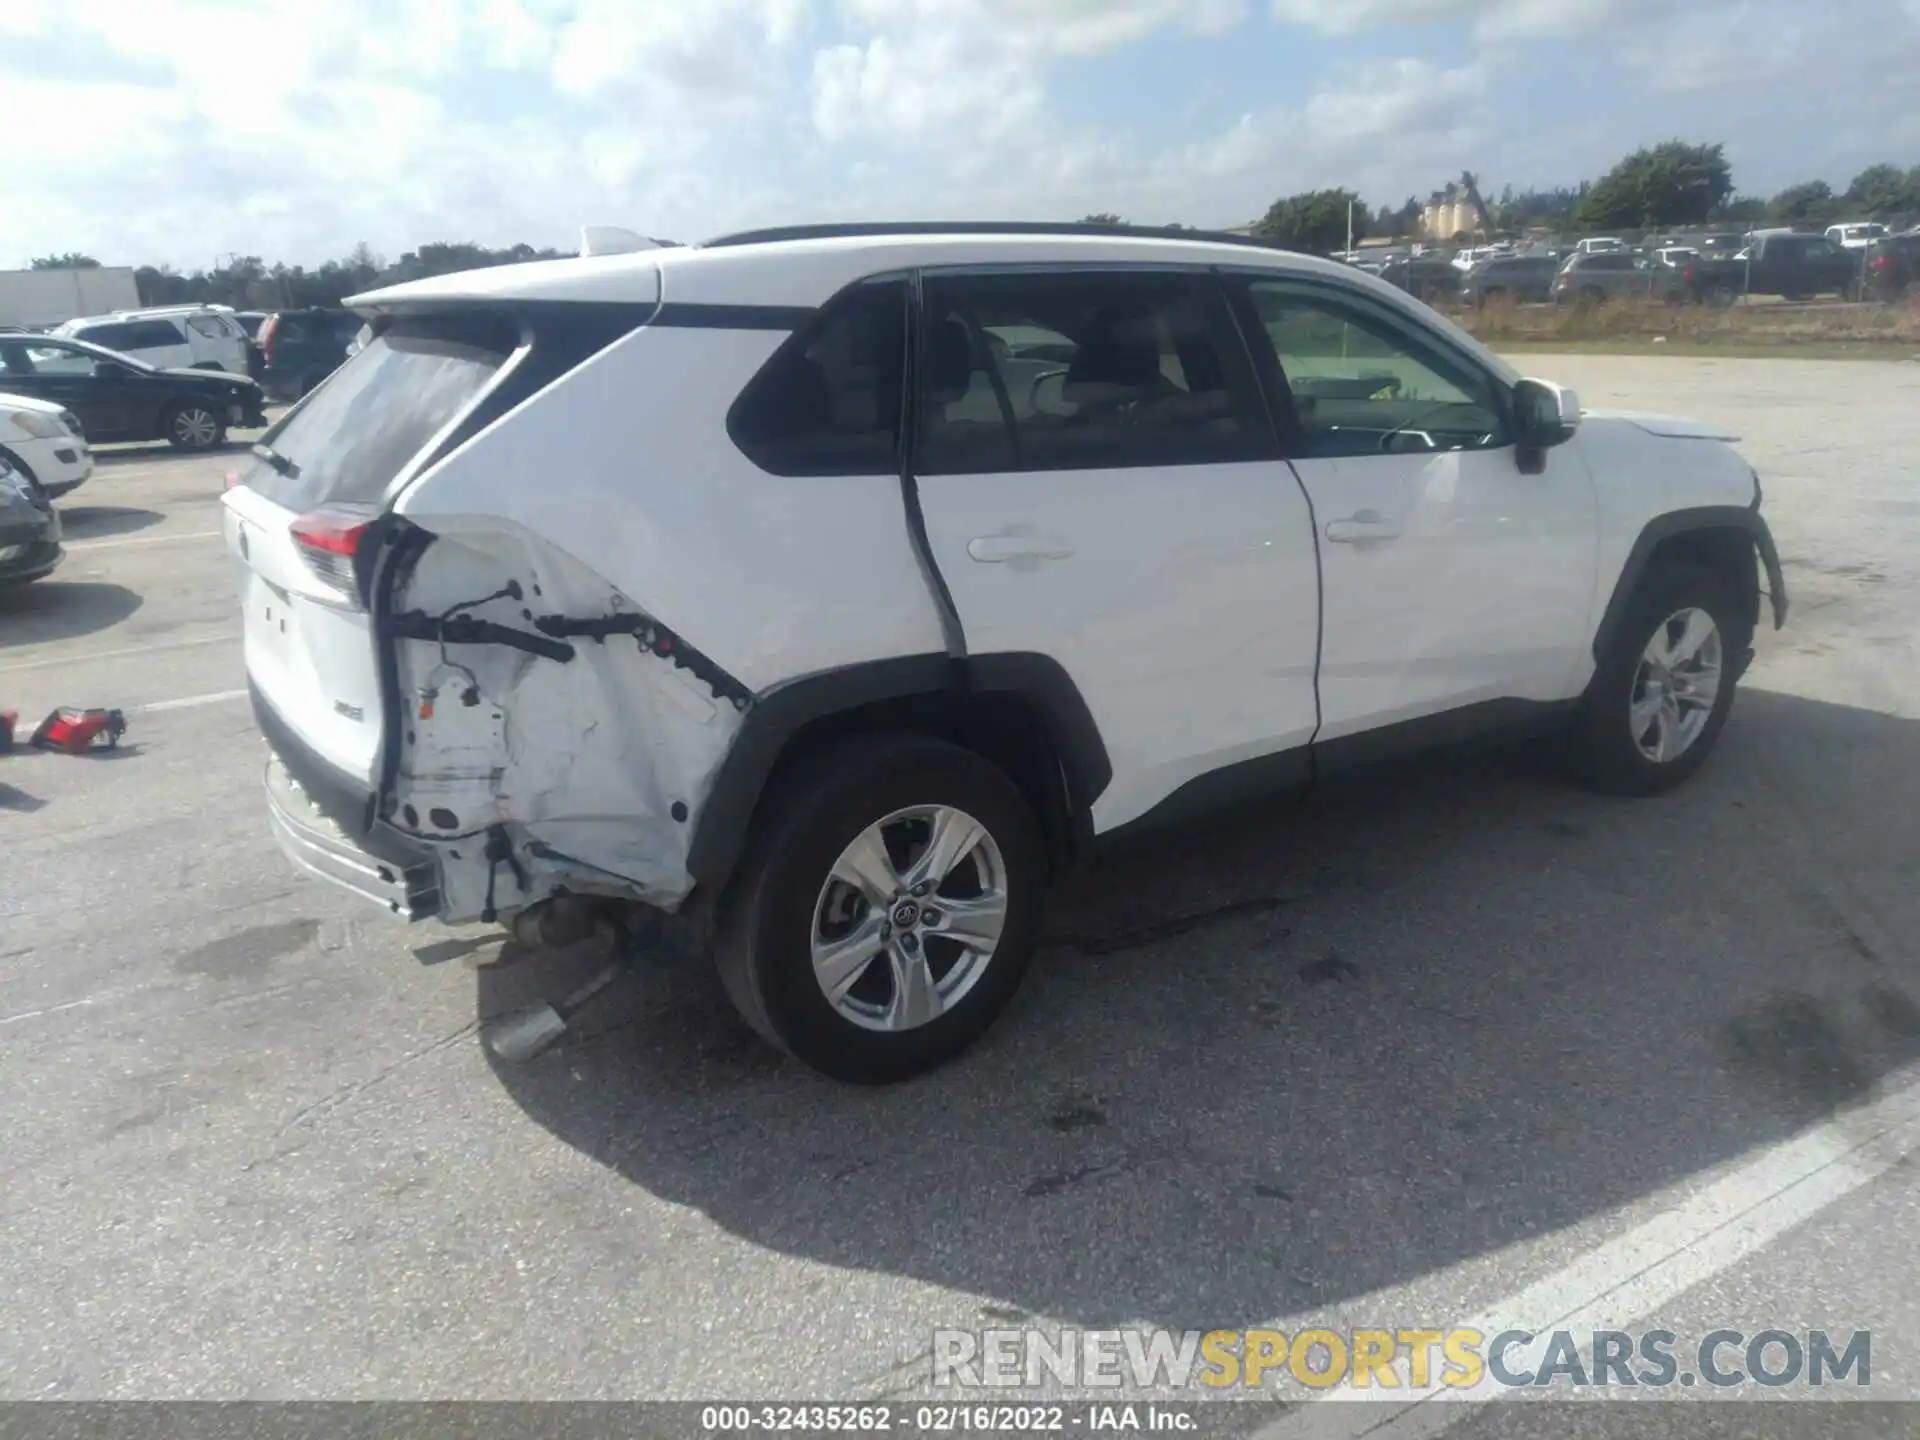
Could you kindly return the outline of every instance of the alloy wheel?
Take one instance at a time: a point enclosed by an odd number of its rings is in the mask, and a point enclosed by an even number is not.
[[[1656,764],[1669,764],[1687,752],[1703,732],[1718,700],[1723,676],[1723,646],[1717,625],[1705,610],[1690,606],[1675,612],[1656,628],[1641,657],[1630,694],[1629,724],[1634,744],[1644,758]]]
[[[980,821],[955,807],[932,805],[897,810],[864,829],[837,858],[814,904],[811,949],[815,980],[838,1014],[864,1029],[897,1033],[927,1025],[955,1007],[980,980],[995,955],[1008,912],[1007,868],[998,844]]]
[[[215,442],[218,432],[218,422],[210,412],[200,407],[187,407],[177,412],[173,420],[173,432],[183,445],[196,449],[209,447]]]

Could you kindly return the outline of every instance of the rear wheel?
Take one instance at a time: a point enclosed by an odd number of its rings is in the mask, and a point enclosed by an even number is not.
[[[1625,794],[1654,794],[1678,784],[1699,768],[1716,741],[1731,707],[1739,667],[1752,637],[1728,580],[1700,566],[1676,563],[1649,574],[1631,604],[1591,682],[1570,739],[1576,773],[1598,789]]]
[[[922,736],[870,737],[827,753],[807,767],[807,778],[776,798],[720,923],[716,954],[727,991],[752,1028],[810,1066],[837,1079],[866,1083],[897,1080],[939,1064],[972,1043],[1003,1010],[1020,983],[1035,943],[1047,868],[1035,816],[1006,773],[972,752]]]
[[[209,406],[196,402],[178,402],[169,408],[163,418],[162,429],[166,439],[177,448],[190,451],[209,450],[224,442],[226,432],[224,423]]]

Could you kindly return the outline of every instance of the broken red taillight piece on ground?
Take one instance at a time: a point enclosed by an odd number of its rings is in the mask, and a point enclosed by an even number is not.
[[[109,749],[115,747],[127,728],[123,712],[115,709],[60,707],[51,712],[34,732],[31,742],[35,747],[77,755],[97,745]]]

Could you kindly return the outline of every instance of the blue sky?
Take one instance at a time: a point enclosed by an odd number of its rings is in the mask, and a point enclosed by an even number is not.
[[[614,223],[677,239],[788,220],[895,217],[1073,218],[1096,209],[1147,222],[1240,224],[1294,189],[1349,184],[1376,205],[1424,194],[1470,168],[1490,191],[1588,178],[1637,145],[1672,137],[1725,142],[1740,189],[1764,194],[1806,177],[1843,185],[1869,162],[1920,164],[1920,1],[1641,0],[125,0],[0,0],[0,83],[13,124],[0,183],[0,267],[52,250],[82,249],[108,262],[203,266],[233,251],[314,264],[363,240],[387,257],[432,239],[569,246],[582,222]]]

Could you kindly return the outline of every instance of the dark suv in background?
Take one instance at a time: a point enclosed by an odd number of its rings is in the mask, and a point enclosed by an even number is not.
[[[1687,282],[1681,271],[1653,259],[1627,251],[1606,251],[1572,255],[1553,279],[1550,293],[1557,303],[1592,304],[1611,299],[1649,297],[1676,302],[1684,296]]]
[[[1865,275],[1868,292],[1876,299],[1892,301],[1908,293],[1920,279],[1920,228],[1877,239],[1868,249],[1865,260]]]
[[[1489,259],[1474,266],[1467,274],[1460,291],[1461,300],[1477,307],[1490,301],[1503,299],[1518,302],[1544,302],[1551,299],[1553,282],[1561,263],[1552,256],[1515,256]]]
[[[254,340],[259,357],[259,372],[256,377],[273,399],[296,400],[315,387],[346,359],[348,346],[363,323],[360,317],[344,310],[316,308],[271,312],[261,324]]]

